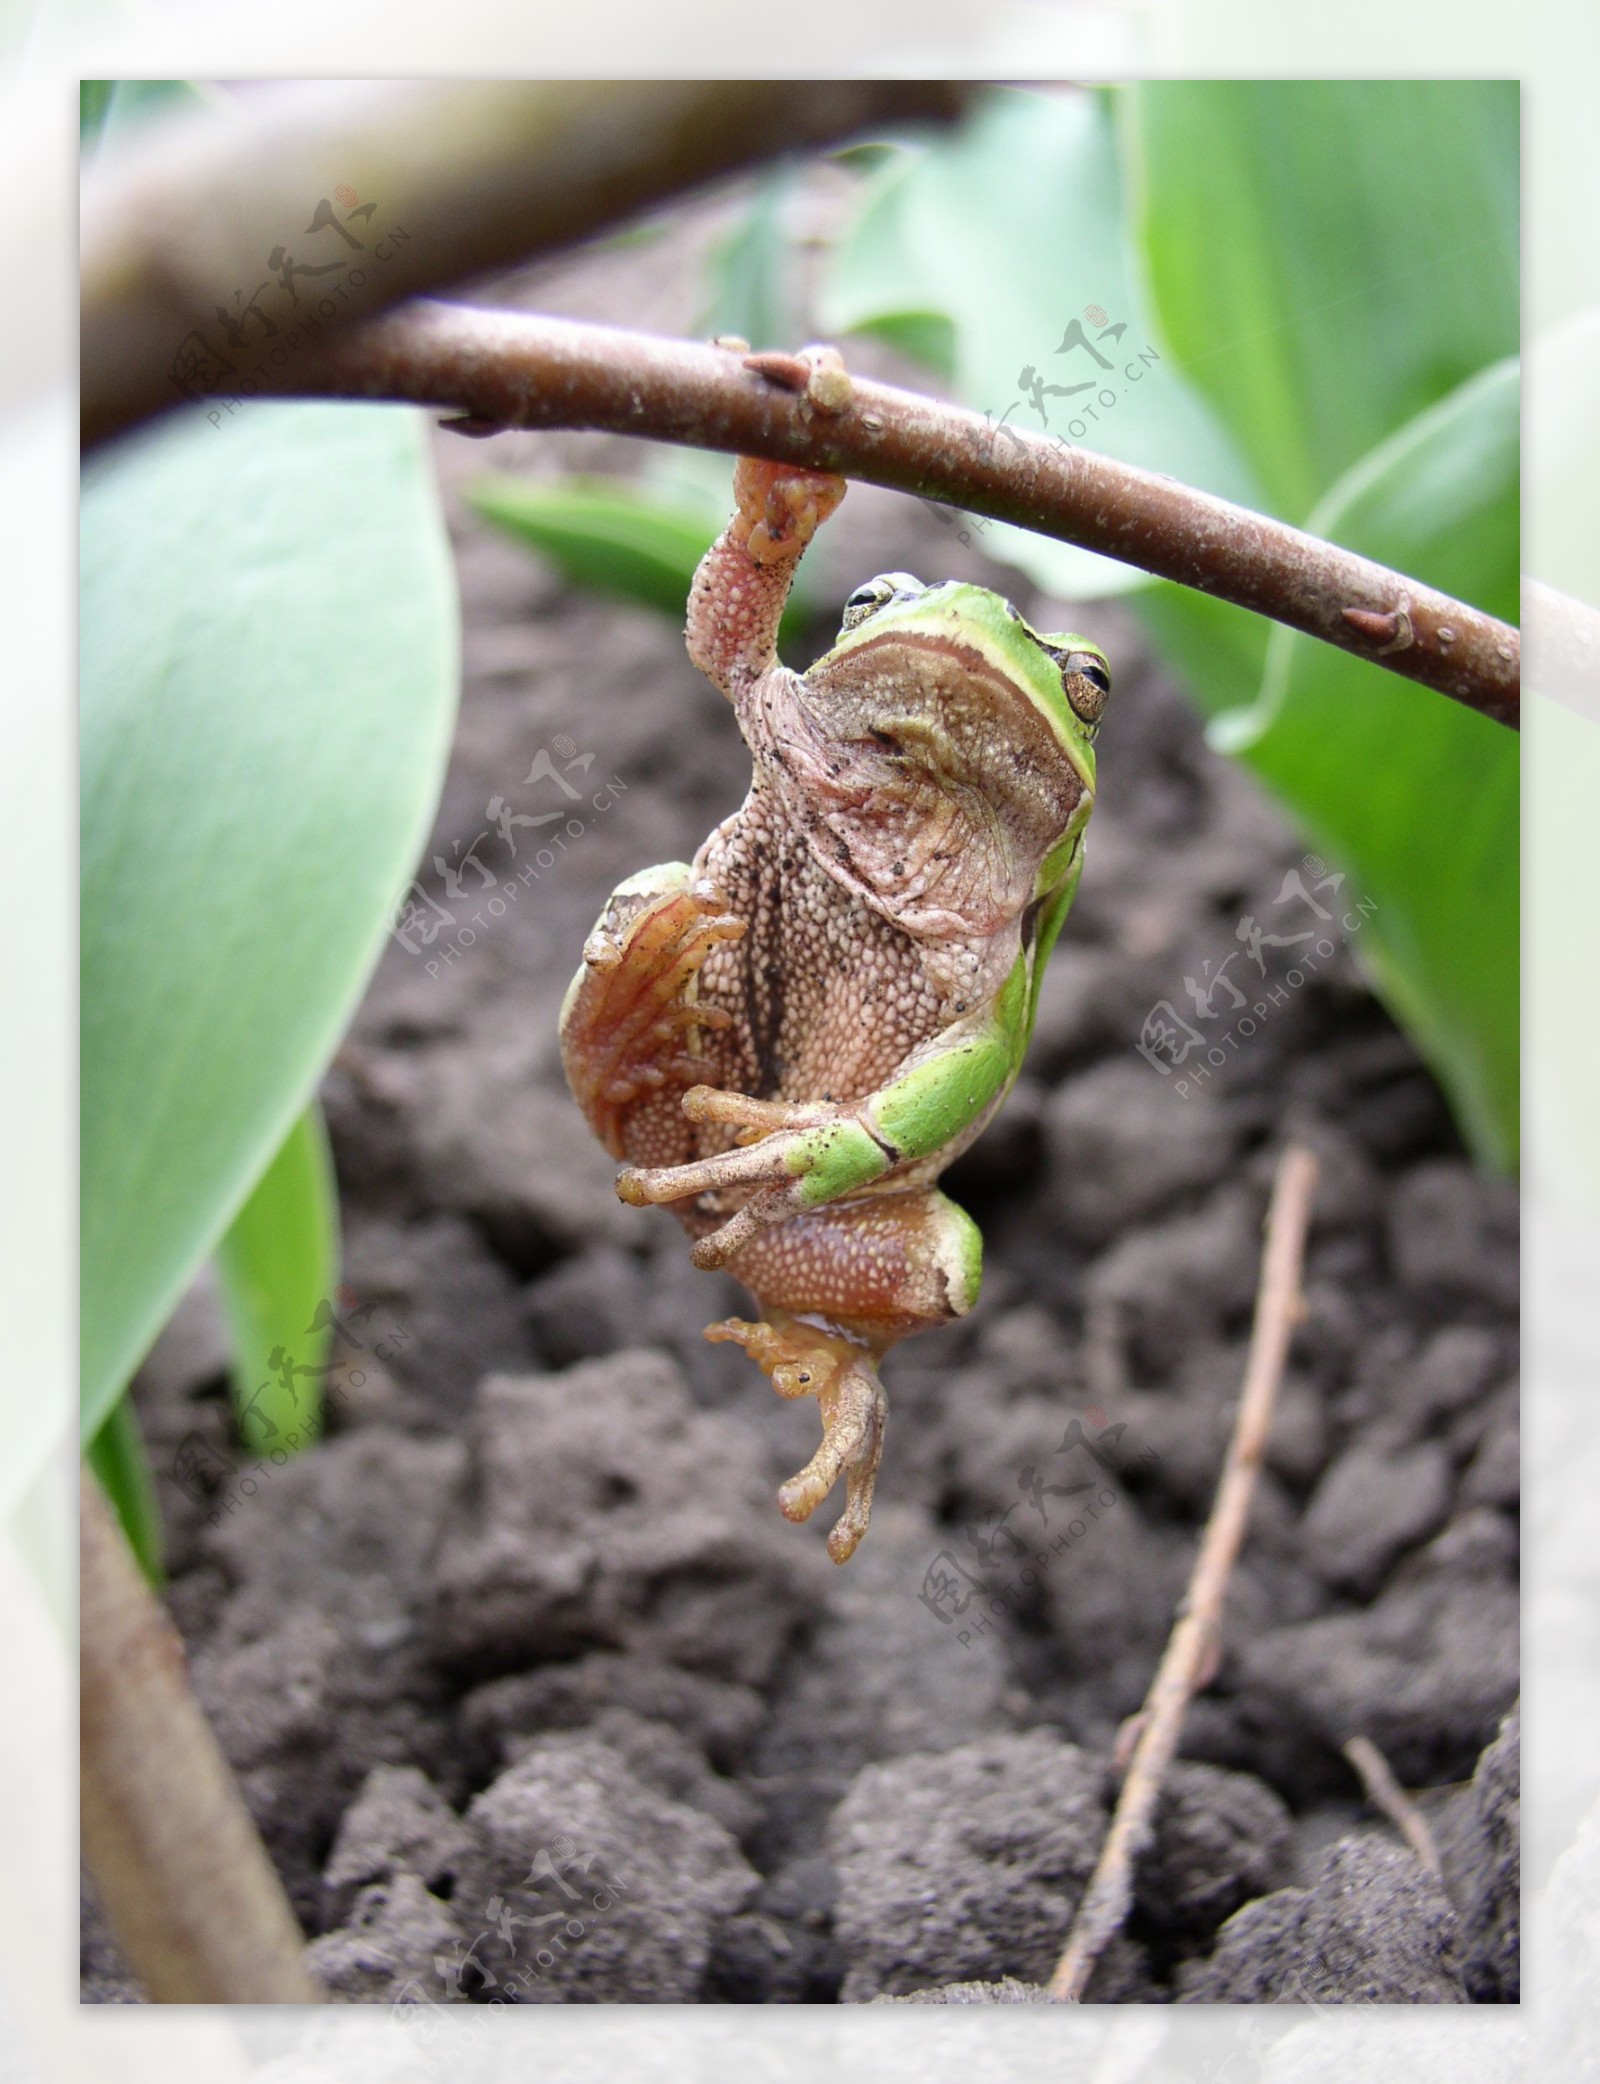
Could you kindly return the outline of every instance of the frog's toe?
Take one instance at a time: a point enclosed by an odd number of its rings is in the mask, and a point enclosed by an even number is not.
[[[838,1108],[830,1103],[801,1103],[758,1099],[745,1094],[700,1084],[684,1094],[681,1104],[685,1115],[695,1123],[715,1123],[731,1125],[753,1135],[763,1136],[777,1131],[823,1126],[837,1118]]]
[[[795,1185],[791,1182],[762,1188],[732,1216],[715,1230],[696,1241],[690,1259],[701,1270],[715,1271],[723,1267],[763,1229],[786,1220],[798,1211]]]
[[[735,465],[734,488],[744,547],[752,562],[762,567],[795,562],[844,495],[847,481],[833,474],[742,456]],[[832,380],[827,372],[817,373],[826,389]]]
[[[836,1563],[847,1562],[867,1530],[887,1417],[887,1399],[869,1364],[862,1360],[844,1371],[820,1396],[825,1428],[823,1440],[811,1462],[778,1490],[779,1507],[790,1520],[804,1521],[828,1495],[842,1473],[846,1481],[846,1507],[826,1540],[829,1554]]]
[[[667,1167],[624,1167],[616,1179],[618,1198],[635,1207],[674,1202],[705,1193],[745,1186],[762,1187],[776,1180],[793,1182],[786,1160],[789,1139],[776,1136],[758,1144]],[[780,1220],[781,1210],[759,1216],[752,1226],[741,1226],[741,1238],[746,1238],[764,1221]]]
[[[847,1500],[845,1509],[829,1534],[826,1545],[831,1559],[840,1565],[847,1561],[868,1529],[876,1479],[880,1462],[887,1415],[887,1399],[879,1387],[868,1433],[855,1457],[845,1468]]]
[[[808,1465],[779,1488],[778,1502],[785,1515],[796,1523],[808,1519],[843,1475],[846,1483],[846,1506],[827,1540],[829,1555],[838,1563],[846,1562],[867,1530],[886,1425],[887,1399],[868,1350],[853,1339],[780,1313],[775,1322],[730,1319],[706,1328],[708,1340],[740,1343],[784,1397],[817,1395],[823,1426],[823,1440]]]

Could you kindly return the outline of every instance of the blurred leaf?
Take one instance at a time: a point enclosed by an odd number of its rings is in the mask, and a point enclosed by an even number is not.
[[[130,1394],[118,1398],[85,1448],[86,1459],[115,1511],[137,1562],[151,1583],[159,1586],[164,1580],[164,1536],[161,1515],[148,1454]]]
[[[904,149],[900,142],[889,140],[868,140],[851,143],[835,149],[824,155],[835,164],[850,171],[865,174],[872,174],[891,161]]]
[[[710,458],[711,469],[695,472],[671,465],[671,478],[658,484],[618,478],[531,479],[504,474],[482,477],[466,487],[465,498],[486,519],[544,555],[573,583],[650,607],[683,623],[692,576],[731,512],[731,491],[724,489],[721,504],[711,504],[709,484],[729,484],[731,467],[726,458]],[[797,579],[782,625],[786,639],[810,617],[813,598]],[[709,495],[702,499],[695,487],[704,480]]]
[[[1209,717],[1256,699],[1260,691],[1273,625],[1264,617],[1173,582],[1160,581],[1134,595],[1129,604],[1140,623],[1164,653],[1199,708]]]
[[[465,499],[489,521],[550,559],[572,582],[681,616],[693,573],[721,524],[696,503],[677,503],[624,479],[578,478],[542,480],[502,474],[478,478],[466,488]]]
[[[644,248],[660,242],[673,223],[675,212],[665,210],[657,214],[628,222],[594,237],[588,250],[595,252],[620,252]]]
[[[708,338],[730,335],[745,339],[754,350],[800,346],[793,285],[795,252],[784,221],[794,179],[789,168],[781,163],[762,175],[741,221],[710,258],[711,300],[700,326]]]
[[[948,373],[959,399],[1000,421],[1158,470],[1229,498],[1260,504],[1255,481],[1200,397],[1161,349],[1128,251],[1119,168],[1108,97],[1080,91],[1061,93],[997,91],[985,96],[961,128],[925,148],[900,154],[877,179],[860,216],[837,250],[823,288],[823,323],[829,332],[867,331],[939,354],[949,342]],[[998,525],[984,532],[983,547],[1057,593],[1093,596],[1146,584],[1142,571],[1024,530]]]
[[[106,144],[143,129],[152,119],[180,111],[184,106],[222,99],[220,88],[185,80],[129,79],[113,81],[80,81],[80,143],[86,148]]]
[[[197,411],[122,443],[85,473],[82,499],[81,1372],[84,1434],[96,1431],[200,1261],[213,1249],[310,1097],[382,948],[389,919],[430,825],[449,748],[458,674],[454,580],[419,416],[402,407],[250,403],[221,429]]]
[[[218,1248],[217,1263],[233,1352],[235,1408],[241,1437],[249,1448],[280,1446],[295,1452],[318,1435],[322,1419],[322,1375],[327,1361],[338,1276],[338,1221],[336,1182],[321,1108],[315,1101],[300,1116],[240,1210]]]
[[[1140,228],[1159,321],[1178,363],[1214,404],[1281,515],[1298,522],[1329,485],[1377,443],[1488,364],[1516,351],[1519,337],[1519,90],[1515,80],[1152,81],[1127,90]]]
[[[887,314],[869,326],[858,327],[854,330],[870,333],[900,353],[920,363],[944,383],[954,381],[957,363],[957,340],[955,323],[945,312],[934,310],[907,309]]]
[[[1311,837],[1344,867],[1377,908],[1352,944],[1370,969],[1377,989],[1435,1071],[1480,1162],[1502,1169],[1516,1165],[1519,1115],[1519,738],[1453,701],[1313,639],[1274,629],[1262,695],[1255,707],[1219,718],[1210,727],[1213,742],[1243,758],[1287,802]],[[1515,623],[1519,605],[1519,380],[1514,362],[1484,372],[1392,437],[1348,474],[1310,518],[1309,528]]]
[[[869,184],[858,215],[833,248],[820,290],[822,324],[827,335],[854,331],[877,337],[921,361],[947,382],[955,379],[957,365],[957,311],[940,303],[949,293],[949,270],[930,247],[928,186],[939,178],[938,147],[930,145],[893,153],[881,163]]]
[[[80,80],[80,140],[86,143],[97,137],[104,122],[115,83],[109,80]]]

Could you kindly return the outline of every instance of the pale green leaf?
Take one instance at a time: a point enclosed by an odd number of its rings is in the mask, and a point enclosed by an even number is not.
[[[95,1432],[201,1260],[212,1250],[304,1107],[357,1001],[433,816],[454,720],[458,643],[454,580],[419,416],[404,407],[249,403],[218,426],[197,410],[121,444],[86,473],[82,500],[81,1367],[85,1435]]]
[[[858,221],[839,245],[822,290],[822,318],[829,333],[870,330],[941,355],[949,347],[947,374],[959,399],[1001,425],[1018,427],[1163,472],[1244,504],[1260,504],[1255,481],[1202,400],[1165,351],[1128,250],[1117,149],[1108,98],[1100,94],[997,90],[984,97],[961,127],[926,147],[898,155],[878,178]],[[983,531],[983,548],[1060,594],[1090,596],[1142,586],[1143,571],[1024,530],[998,525]]]
[[[734,336],[746,340],[753,349],[791,349],[799,345],[793,277],[795,255],[787,227],[787,209],[794,178],[788,167],[780,164],[763,175],[742,218],[712,254],[710,263],[711,299],[699,328],[707,337]]]

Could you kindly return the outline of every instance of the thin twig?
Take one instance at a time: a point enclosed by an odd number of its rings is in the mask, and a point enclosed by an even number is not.
[[[240,378],[257,359],[267,368],[396,303],[569,245],[694,186],[785,151],[833,145],[865,130],[953,118],[972,89],[955,82],[755,80],[620,80],[262,83],[223,106],[164,123],[143,140],[96,154],[85,174],[81,247],[81,428],[89,444],[179,401],[174,363],[194,335]],[[245,301],[271,285],[272,334]]]
[[[1185,1598],[1140,1716],[1141,1729],[1102,1852],[1048,1990],[1052,2000],[1080,2002],[1097,1959],[1121,1926],[1131,1902],[1134,1864],[1150,1839],[1155,1809],[1167,1770],[1175,1755],[1187,1707],[1215,1653],[1229,1579],[1244,1536],[1258,1472],[1267,1446],[1276,1394],[1301,1303],[1299,1279],[1318,1161],[1306,1148],[1290,1145],[1280,1161],[1267,1218],[1265,1246],[1249,1354],[1235,1427],[1215,1499]]]
[[[962,107],[963,87],[940,82],[393,82],[264,89],[229,111],[163,127],[147,144],[97,159],[85,182],[81,254],[80,432],[88,447],[192,396],[215,398],[215,411],[264,394],[352,395],[451,407],[466,432],[501,426],[604,429],[825,468],[1032,528],[1224,599],[1357,654],[1514,727],[1519,711],[1520,640],[1515,629],[1378,564],[1170,479],[891,388],[858,383],[852,406],[827,416],[734,358],[697,345],[502,313],[423,304],[380,318],[396,302],[568,244],[674,193],[788,147],[831,143],[874,124],[949,119]],[[251,308],[276,271],[296,304],[283,326]],[[350,279],[325,295],[324,261],[315,240],[337,234]],[[345,208],[380,209],[361,234],[334,218],[329,188]]]
[[[410,401],[455,410],[478,432],[497,428],[592,429],[796,463],[937,500],[1065,540],[1260,613],[1452,697],[1497,722],[1515,727],[1519,713],[1520,636],[1511,626],[1346,549],[1168,478],[915,393],[858,379],[844,408],[825,412],[764,369],[728,349],[572,321],[421,301],[261,371],[260,392]]]
[[[97,1481],[85,1467],[81,1484],[81,1820],[84,1856],[129,1966],[153,2002],[308,2003],[323,1998],[305,1965],[303,1936],[220,1747],[188,1685],[182,1642],[139,1571]]]
[[[1426,1820],[1396,1779],[1389,1764],[1377,1746],[1364,1735],[1356,1735],[1342,1746],[1343,1753],[1359,1776],[1370,1802],[1396,1826],[1419,1860],[1437,1880],[1443,1880],[1443,1871],[1437,1847]]]

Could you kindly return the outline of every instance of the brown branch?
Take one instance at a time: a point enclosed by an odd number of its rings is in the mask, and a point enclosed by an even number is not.
[[[1124,1920],[1131,1902],[1134,1864],[1150,1839],[1158,1796],[1176,1751],[1187,1706],[1217,1654],[1222,1611],[1232,1569],[1244,1537],[1258,1472],[1266,1450],[1277,1392],[1299,1308],[1301,1264],[1317,1172],[1317,1159],[1302,1146],[1290,1146],[1280,1160],[1267,1219],[1266,1239],[1249,1354],[1235,1427],[1211,1512],[1179,1616],[1137,1722],[1139,1734],[1104,1846],[1048,1990],[1052,2000],[1079,2002],[1097,1960]]]
[[[1356,1735],[1342,1746],[1343,1753],[1361,1780],[1369,1801],[1396,1826],[1419,1860],[1438,1881],[1444,1878],[1439,1852],[1425,1818],[1396,1779],[1385,1757],[1373,1742],[1363,1735]]]
[[[830,145],[875,126],[952,118],[969,89],[941,82],[725,80],[259,84],[229,104],[164,124],[146,142],[97,155],[85,175],[81,247],[81,425],[87,445],[179,401],[171,373],[180,347],[196,331],[220,359],[241,368],[254,351],[294,353],[398,302],[564,246],[693,186],[788,149]],[[238,325],[251,346],[228,345],[220,323],[271,279],[280,322],[269,340],[259,318]],[[315,210],[339,193],[376,211],[350,224],[360,255]],[[293,315],[286,314],[276,249],[292,261]],[[330,284],[304,271],[336,260],[350,267]]]
[[[775,357],[759,370],[722,348],[563,320],[420,302],[260,376],[262,392],[368,397],[454,408],[482,427],[595,429],[808,465],[957,506],[1060,538],[1252,610],[1442,692],[1502,724],[1515,726],[1519,714],[1520,638],[1516,629],[1357,554],[1162,476],[902,390],[858,379],[843,410],[823,412],[770,373]]]
[[[570,243],[679,191],[787,148],[831,143],[875,124],[951,118],[965,90],[942,82],[399,82],[260,88],[229,109],[166,125],[145,144],[96,159],[85,181],[82,235],[81,432],[89,446],[179,402],[178,351],[200,337],[188,394],[242,397],[297,392],[407,400],[456,409],[470,425],[604,429],[813,465],[1021,524],[1240,605],[1367,658],[1512,726],[1518,717],[1520,645],[1516,630],[1368,560],[1166,478],[905,392],[860,382],[852,407],[823,419],[785,388],[713,349],[605,329],[447,306],[416,306],[386,320],[377,315],[401,300]],[[290,273],[296,314],[280,326],[243,303],[275,266],[310,268],[346,234],[322,217],[330,193],[378,211],[361,225],[362,261],[332,295]]]
[[[141,1575],[96,1479],[84,1468],[81,1485],[81,1823],[85,1858],[127,1961],[152,2002],[316,2002],[323,1996],[305,1966],[302,1934],[220,1748],[188,1685],[183,1648],[170,1621]]]

